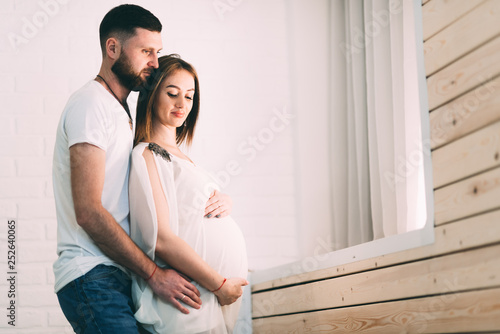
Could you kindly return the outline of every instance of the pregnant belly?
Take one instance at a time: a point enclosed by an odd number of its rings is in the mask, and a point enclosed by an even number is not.
[[[205,230],[205,250],[206,262],[223,276],[228,277],[242,277],[246,278],[248,269],[247,264],[247,260],[246,247],[243,235],[239,227],[232,218],[230,216],[222,218],[203,219]]]

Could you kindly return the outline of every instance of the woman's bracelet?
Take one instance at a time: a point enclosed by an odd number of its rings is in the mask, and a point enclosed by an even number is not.
[[[152,273],[145,281],[147,281],[151,279],[155,273],[158,268],[158,266],[155,262],[155,268]]]
[[[216,289],[211,291],[212,292],[216,292],[220,290],[226,281],[227,280],[225,277],[221,285]]]

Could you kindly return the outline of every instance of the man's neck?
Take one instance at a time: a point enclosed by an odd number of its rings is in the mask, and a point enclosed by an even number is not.
[[[132,90],[128,89],[121,84],[115,74],[109,69],[101,68],[98,74],[100,77],[98,81],[109,91],[109,93],[116,97],[120,103],[125,104],[128,97],[131,91]]]

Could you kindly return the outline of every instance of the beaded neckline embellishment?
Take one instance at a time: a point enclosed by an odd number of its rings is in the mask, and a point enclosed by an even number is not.
[[[161,157],[165,160],[169,162],[171,162],[170,154],[163,148],[157,144],[155,143],[149,143],[148,148],[150,151]]]

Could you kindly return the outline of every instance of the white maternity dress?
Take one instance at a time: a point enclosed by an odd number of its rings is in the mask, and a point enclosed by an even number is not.
[[[131,237],[143,251],[161,267],[166,267],[166,263],[155,256],[158,226],[152,190],[145,161],[143,157],[144,150],[151,148],[159,175],[162,187],[169,206],[169,219],[171,230],[184,240],[214,269],[224,277],[247,277],[247,260],[245,242],[241,231],[233,219],[229,216],[222,218],[204,218],[205,205],[212,191],[219,188],[214,179],[203,169],[188,161],[167,153],[156,144],[140,143],[134,149],[132,153],[129,185]],[[186,306],[191,313],[185,315],[156,296],[144,280],[133,275],[132,294],[136,309],[135,318],[151,333],[199,334],[203,333],[218,334],[231,333],[236,321],[241,302],[241,297],[236,303],[221,307],[214,294],[194,282],[201,294],[202,306],[200,310]]]

